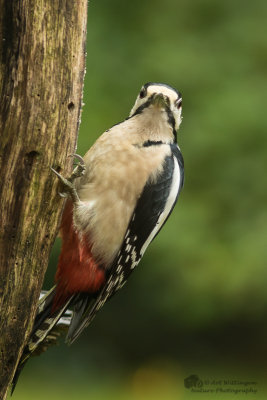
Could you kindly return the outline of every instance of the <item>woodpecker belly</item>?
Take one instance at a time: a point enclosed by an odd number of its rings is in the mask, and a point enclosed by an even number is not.
[[[112,147],[112,143],[107,145],[106,152],[101,144],[101,153],[96,155],[97,149],[92,149],[92,160],[90,150],[85,157],[86,166],[88,173],[82,178],[77,187],[78,195],[81,201],[74,210],[74,220],[77,231],[81,232],[89,238],[92,245],[92,252],[94,259],[102,265],[105,269],[109,269],[115,257],[119,250],[136,203],[147,181],[153,181],[161,171],[165,157],[170,154],[170,149],[168,145],[160,146],[164,149],[144,147],[140,148],[136,146],[132,137],[132,142],[125,144],[117,149]]]

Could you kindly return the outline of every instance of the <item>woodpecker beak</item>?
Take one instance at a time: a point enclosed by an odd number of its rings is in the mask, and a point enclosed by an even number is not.
[[[164,107],[169,104],[167,102],[167,97],[165,96],[161,93],[153,95],[152,104],[159,108]]]

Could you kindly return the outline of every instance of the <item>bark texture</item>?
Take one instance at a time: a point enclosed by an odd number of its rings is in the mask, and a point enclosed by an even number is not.
[[[57,232],[63,204],[58,195],[58,181],[48,168],[52,166],[67,175],[71,171],[72,159],[68,156],[75,152],[77,135],[80,117],[85,66],[85,50],[87,11],[87,0],[0,0],[0,200],[1,204],[0,215],[1,230],[0,243],[0,399],[5,399],[8,386],[12,379],[17,362],[31,329],[39,293],[48,261],[49,254]]]

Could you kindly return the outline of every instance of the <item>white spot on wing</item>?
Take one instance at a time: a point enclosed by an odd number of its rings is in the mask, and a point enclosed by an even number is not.
[[[122,265],[119,264],[117,268],[116,272],[119,273],[122,271]]]

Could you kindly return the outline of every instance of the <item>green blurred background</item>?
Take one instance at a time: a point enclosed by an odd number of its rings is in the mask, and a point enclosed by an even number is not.
[[[13,399],[132,399],[181,399],[214,398],[214,394],[197,394],[184,387],[184,378],[196,373],[202,380],[223,379],[255,381],[258,392],[252,395],[224,393],[215,395],[222,399],[245,398],[266,399],[267,347],[266,343],[267,275],[266,261],[267,211],[267,196],[265,172],[267,165],[267,109],[267,2],[263,0],[248,1],[240,0],[171,0],[123,1],[93,0],[89,5],[87,52],[87,70],[84,92],[84,106],[77,153],[84,154],[102,132],[127,116],[143,83],[150,81],[168,83],[182,92],[184,120],[178,135],[178,141],[184,155],[186,172],[185,186],[175,211],[161,233],[150,247],[140,265],[123,290],[108,303],[78,341],[69,348],[62,343],[42,356],[29,361],[21,377]],[[60,244],[56,242],[45,284],[46,289],[52,285]],[[241,387],[223,385],[223,389]],[[203,385],[209,390],[215,387]]]

